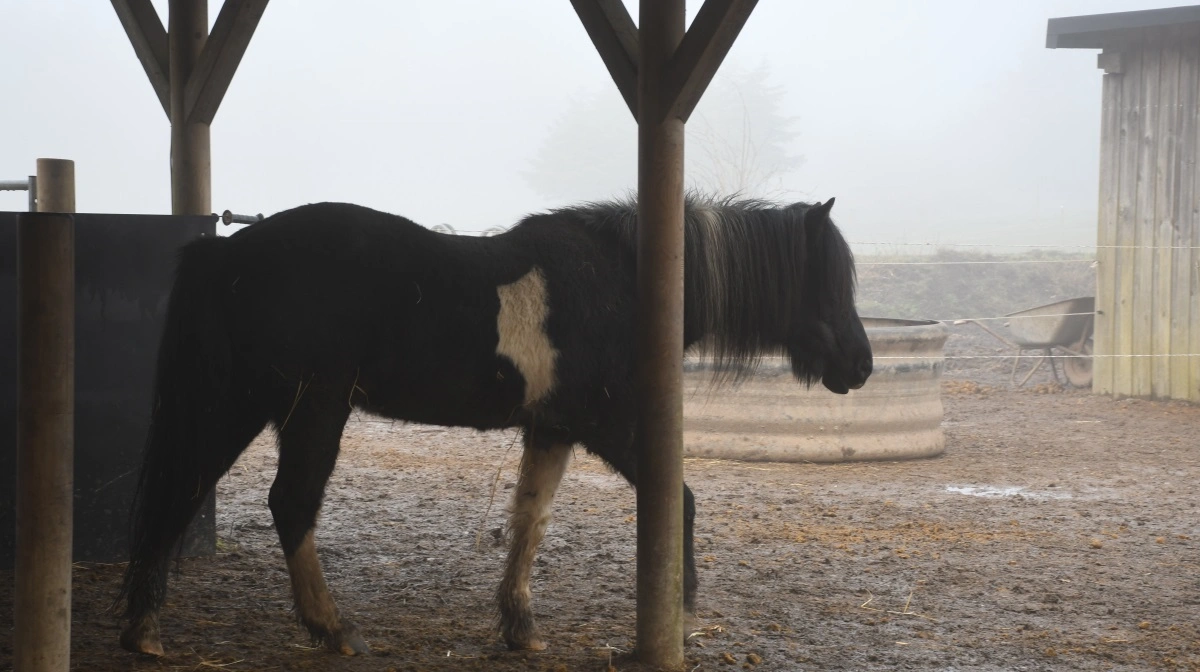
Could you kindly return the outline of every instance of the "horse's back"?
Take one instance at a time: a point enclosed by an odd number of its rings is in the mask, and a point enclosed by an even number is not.
[[[528,405],[530,386],[541,386],[546,399],[568,415],[622,393],[632,330],[633,275],[630,254],[570,218],[552,214],[528,216],[505,234],[488,238],[440,234],[404,218],[349,204],[320,203],[281,212],[227,238],[221,275],[236,350],[258,378],[295,396],[295,382],[314,376],[367,391],[370,407],[389,415],[438,424],[500,425],[521,419],[513,408]],[[539,353],[554,352],[551,369],[529,359],[524,344],[513,345],[512,339],[546,339]]]
[[[257,365],[269,361],[274,368],[340,368],[362,361],[384,339],[392,337],[414,308],[424,301],[423,295],[438,293],[430,278],[437,276],[439,266],[453,267],[454,250],[439,235],[401,217],[350,204],[320,203],[284,211],[229,236],[221,273],[227,309],[233,314],[234,335],[246,360]]]

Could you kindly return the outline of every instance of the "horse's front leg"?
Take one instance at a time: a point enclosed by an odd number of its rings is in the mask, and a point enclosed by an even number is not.
[[[525,437],[518,482],[510,509],[508,528],[510,546],[504,576],[497,593],[501,630],[509,649],[543,650],[547,645],[538,637],[531,606],[530,576],[537,548],[543,538],[551,518],[550,507],[571,456],[571,445],[538,442],[528,432]]]

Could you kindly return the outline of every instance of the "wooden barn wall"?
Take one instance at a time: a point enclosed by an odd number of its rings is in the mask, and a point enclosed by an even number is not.
[[[1096,317],[1093,391],[1118,396],[1200,400],[1200,357],[1190,356],[1200,352],[1200,231],[1200,187],[1196,163],[1200,152],[1200,38],[1163,34],[1120,49],[1120,72],[1105,75],[1103,85]]]

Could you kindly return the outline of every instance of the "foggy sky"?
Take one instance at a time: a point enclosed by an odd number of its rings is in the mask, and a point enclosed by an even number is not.
[[[726,61],[750,68],[764,62],[787,93],[788,113],[797,118],[794,150],[805,161],[783,181],[797,200],[838,198],[833,215],[851,241],[1094,245],[1097,198],[1101,72],[1095,68],[1096,50],[1045,49],[1047,18],[1164,7],[1182,3],[1135,0],[1014,0],[1003,2],[932,0],[922,2],[761,0]],[[510,225],[524,214],[558,205],[535,192],[522,176],[553,125],[572,101],[616,90],[568,0],[524,0],[520,2],[347,0],[339,3],[277,0],[269,5],[212,126],[213,209],[264,214],[323,199],[349,201],[406,216],[428,227],[445,221],[461,231]],[[0,19],[0,180],[31,175],[40,156],[75,160],[79,212],[169,213],[169,125],[109,2],[76,0],[6,1]],[[0,191],[0,210],[25,210],[25,193]],[[612,124],[636,133],[628,112],[614,115]],[[597,191],[578,198],[598,199],[619,195]],[[166,25],[166,0],[154,2]],[[210,2],[210,23],[221,5]],[[689,20],[701,3],[690,1]],[[636,19],[637,2],[625,2]]]

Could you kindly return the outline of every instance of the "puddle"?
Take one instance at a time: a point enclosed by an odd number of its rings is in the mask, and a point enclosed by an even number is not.
[[[992,498],[1014,497],[1018,496],[1033,499],[1070,499],[1072,495],[1065,492],[1030,491],[1021,486],[1008,486],[1004,487],[983,485],[985,486],[947,486],[947,491],[970,496]]]

